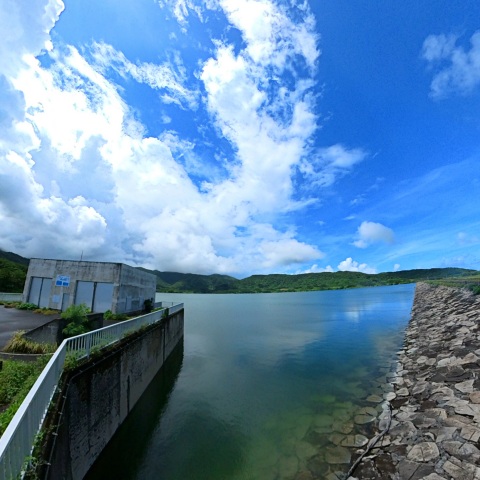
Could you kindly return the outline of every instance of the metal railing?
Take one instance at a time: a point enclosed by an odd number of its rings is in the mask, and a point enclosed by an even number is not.
[[[168,314],[173,314],[183,309],[183,303],[177,304],[163,302],[162,309],[125,321],[84,334],[64,340],[45,367],[14,416],[0,439],[0,480],[7,480],[16,479],[23,476],[23,471],[33,450],[35,439],[42,425],[62,372],[66,355],[74,355],[76,359],[88,358],[93,349],[100,349],[112,344],[144,326],[148,326],[161,320],[168,309]]]

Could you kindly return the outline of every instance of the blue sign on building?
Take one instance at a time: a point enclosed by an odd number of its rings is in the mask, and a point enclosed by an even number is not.
[[[70,283],[70,276],[62,275],[57,275],[55,285],[57,286],[64,287],[68,287]]]

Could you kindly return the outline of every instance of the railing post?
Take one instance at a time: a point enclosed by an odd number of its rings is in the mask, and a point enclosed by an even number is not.
[[[86,350],[86,357],[89,358],[91,349],[92,341],[92,335],[88,335],[86,338],[86,346],[85,344]]]

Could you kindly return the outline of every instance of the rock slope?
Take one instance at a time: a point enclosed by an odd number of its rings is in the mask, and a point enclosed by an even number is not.
[[[406,332],[404,348],[399,354],[398,368],[391,381],[394,385],[395,398],[390,399],[393,410],[389,431],[366,456],[349,479],[436,480],[480,480],[480,298],[465,290],[419,283],[416,288],[414,304],[411,319]],[[387,420],[386,412],[379,425],[381,431]]]

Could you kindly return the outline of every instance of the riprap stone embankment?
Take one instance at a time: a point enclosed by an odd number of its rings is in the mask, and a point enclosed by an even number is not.
[[[364,479],[439,480],[480,480],[480,295],[475,296],[466,290],[419,283],[416,288],[414,303],[410,322],[406,332],[404,348],[399,355],[398,369],[393,380],[396,397],[391,402],[393,410],[391,427],[388,432],[353,473],[353,478]]]

